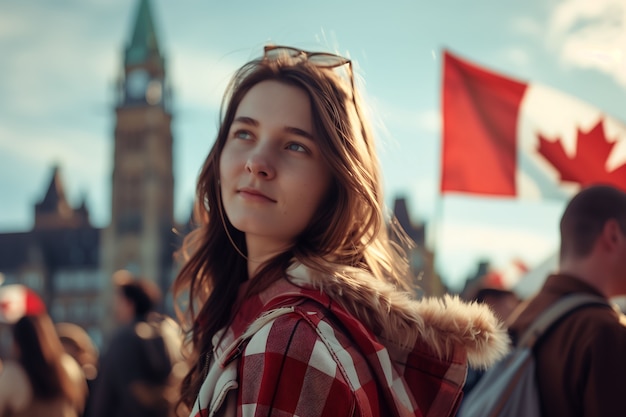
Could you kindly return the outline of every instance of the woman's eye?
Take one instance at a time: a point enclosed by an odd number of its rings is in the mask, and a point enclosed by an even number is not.
[[[251,138],[251,134],[249,131],[245,130],[238,130],[234,132],[233,137],[239,139],[244,139],[246,140]]]
[[[287,145],[286,149],[293,151],[300,152],[308,152],[307,148],[298,143],[291,143]]]

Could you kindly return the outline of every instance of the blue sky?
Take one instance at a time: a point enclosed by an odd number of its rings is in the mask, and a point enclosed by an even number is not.
[[[249,1],[151,0],[174,92],[174,113],[176,213],[179,220],[188,215],[197,171],[216,134],[218,105],[228,76],[241,64],[260,53],[265,43],[288,44],[311,50],[330,50],[353,58],[369,101],[379,143],[388,203],[396,196],[407,196],[413,218],[429,222],[429,244],[436,249],[438,267],[450,285],[457,288],[479,258],[486,257],[499,267],[517,256],[533,266],[555,251],[558,243],[557,225],[564,201],[529,202],[465,196],[441,196],[437,193],[439,180],[441,59],[442,47],[479,64],[520,80],[545,84],[577,97],[622,120],[626,120],[626,0],[529,0],[511,3],[497,0],[321,0],[313,2],[287,0]],[[43,195],[54,163],[60,163],[68,197],[74,205],[85,197],[95,225],[108,225],[114,116],[113,109],[113,85],[122,67],[122,51],[129,37],[137,2],[128,0],[0,0],[0,231],[28,230],[33,224],[33,206]]]

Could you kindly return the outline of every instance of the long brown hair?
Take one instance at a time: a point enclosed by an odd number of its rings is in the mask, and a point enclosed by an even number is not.
[[[273,80],[301,88],[310,97],[314,127],[321,152],[332,172],[333,182],[330,192],[309,224],[290,249],[267,262],[252,282],[247,292],[256,292],[285,275],[285,270],[294,259],[316,270],[333,274],[341,274],[339,266],[349,266],[368,271],[376,277],[405,288],[408,268],[405,254],[389,241],[385,224],[380,176],[373,138],[368,125],[362,117],[364,111],[350,83],[335,70],[317,67],[305,60],[286,57],[273,60],[254,60],[241,67],[232,79],[222,104],[221,123],[217,138],[203,166],[197,183],[194,216],[196,227],[185,239],[180,254],[184,262],[173,286],[176,299],[184,298],[187,305],[179,306],[179,316],[190,332],[194,363],[183,383],[181,401],[191,407],[202,382],[205,354],[211,350],[211,340],[214,334],[228,323],[240,284],[248,280],[247,271],[245,236],[229,222],[221,206],[219,186],[219,159],[239,104],[251,88],[262,81]]]
[[[64,397],[79,407],[83,402],[84,393],[72,380],[68,372],[64,367],[62,358],[65,352],[52,321],[46,313],[37,315],[27,315],[16,322],[13,326],[13,338],[18,350],[18,360],[27,374],[33,390],[34,397],[40,399],[52,399],[60,397]]]

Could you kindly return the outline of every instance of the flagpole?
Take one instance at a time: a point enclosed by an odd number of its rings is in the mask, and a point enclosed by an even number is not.
[[[427,237],[427,243],[430,245],[432,254],[432,280],[436,279],[444,293],[448,293],[448,286],[442,281],[441,276],[438,272],[437,267],[437,263],[439,248],[441,241],[441,231],[444,217],[443,212],[444,205],[442,188],[443,160],[443,116],[444,112],[443,99],[443,90],[440,97],[441,102],[440,105],[441,119],[442,123],[440,127],[440,150],[439,160],[440,162],[439,173],[435,197],[434,212],[431,218],[431,225],[428,226],[433,230]],[[446,57],[446,48],[441,48],[442,56]],[[442,67],[442,77],[444,72]],[[443,66],[444,62],[439,63]],[[432,57],[435,57],[434,52]]]
[[[431,218],[429,227],[431,231],[427,237],[427,243],[432,253],[432,267],[433,279],[437,279],[439,284],[443,286],[444,293],[448,292],[448,285],[443,281],[441,276],[438,271],[437,266],[438,254],[441,249],[442,236],[441,236],[444,218],[444,205],[443,196],[439,188],[435,199],[434,212]]]

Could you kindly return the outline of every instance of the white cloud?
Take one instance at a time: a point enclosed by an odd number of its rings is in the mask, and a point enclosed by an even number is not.
[[[576,67],[597,69],[613,77],[617,82],[626,87],[626,0],[568,0],[558,4],[553,11],[549,24],[548,37],[549,46],[557,50],[563,63]]]
[[[22,36],[28,31],[27,27],[28,27],[27,19],[25,17],[13,12],[10,10],[3,10],[3,12],[0,16],[0,42],[3,42],[12,38]]]
[[[527,67],[530,63],[530,55],[527,49],[512,47],[508,47],[504,53],[508,61],[512,63],[514,67]]]
[[[8,126],[4,121],[0,129],[0,147],[5,158],[9,156],[23,161],[28,164],[32,164],[48,166],[56,162],[73,169],[83,178],[102,177],[105,173],[105,168],[108,164],[109,144],[110,140],[91,131],[86,131],[60,126],[53,128],[48,127],[44,128],[24,125],[17,127]]]
[[[240,62],[236,60],[218,56],[207,51],[189,48],[182,44],[175,46],[175,55],[171,60],[170,78],[174,80],[174,87],[176,96],[183,106],[219,108],[225,88],[235,70],[240,66]]]
[[[513,32],[514,33],[526,36],[535,37],[541,36],[543,32],[543,29],[538,21],[526,16],[518,16],[512,19],[510,26]]]
[[[442,122],[440,110],[436,109],[430,109],[423,111],[419,112],[417,118],[418,127],[422,130],[432,133],[437,133],[441,131]]]
[[[419,131],[431,133],[437,133],[440,131],[442,122],[439,109],[434,109],[420,110],[413,108],[402,107],[394,104],[373,98],[369,98],[369,102],[371,107],[370,113],[377,116],[381,123],[387,125],[392,125],[399,130],[414,131]]]
[[[90,30],[89,20],[74,9],[55,11],[47,8],[31,9],[25,7],[21,9],[16,8],[8,15],[0,18],[0,27],[4,27],[4,19],[10,19],[9,27],[17,27],[8,31],[11,35],[2,39],[3,54],[6,59],[0,83],[0,91],[11,97],[11,112],[20,113],[32,118],[53,114],[57,111],[69,106],[81,105],[86,91],[90,91],[90,99],[101,103],[108,99],[105,91],[111,87],[119,61],[113,48],[113,44],[105,39],[89,36]],[[7,32],[5,27],[0,35]],[[74,61],[76,65],[67,65]]]

